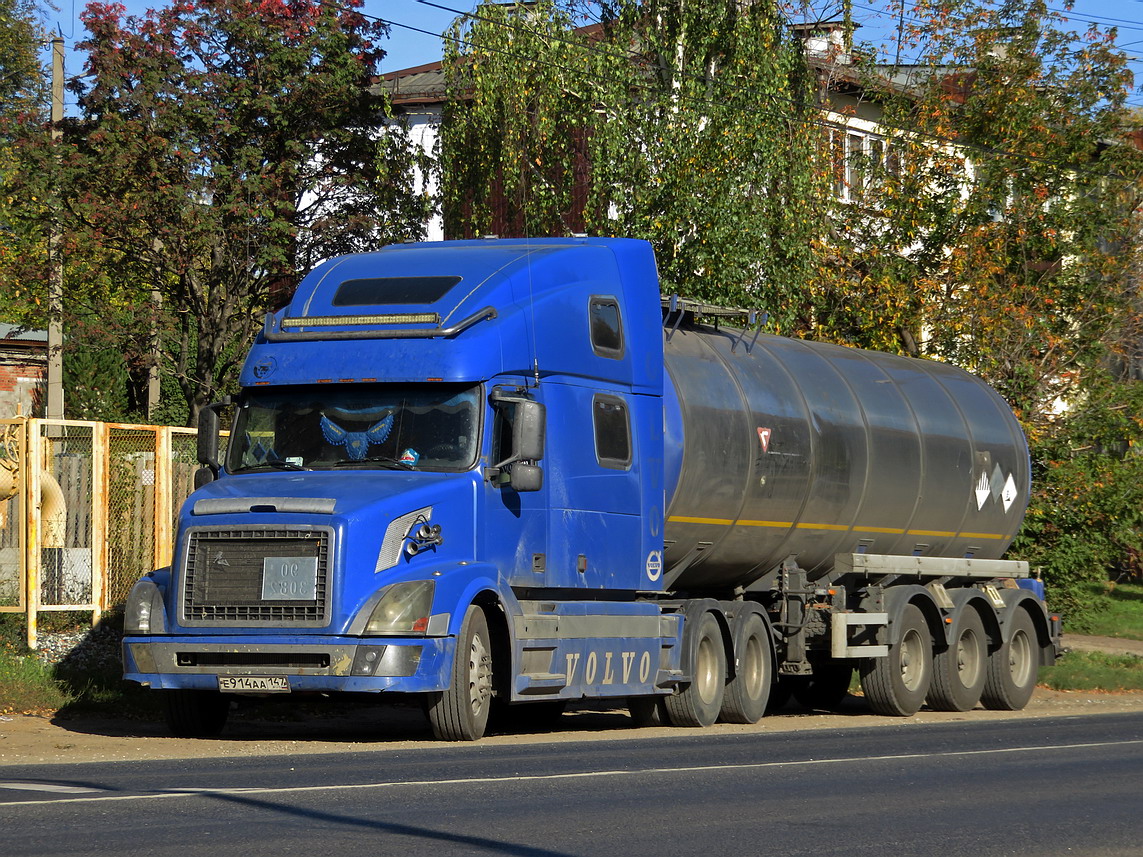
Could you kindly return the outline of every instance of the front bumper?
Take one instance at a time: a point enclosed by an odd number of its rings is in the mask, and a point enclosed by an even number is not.
[[[167,636],[125,636],[123,643],[124,678],[157,689],[218,689],[218,676],[287,676],[291,692],[378,692],[419,693],[445,690],[448,685],[455,638],[358,638],[303,636],[276,637],[273,641],[247,637]]]

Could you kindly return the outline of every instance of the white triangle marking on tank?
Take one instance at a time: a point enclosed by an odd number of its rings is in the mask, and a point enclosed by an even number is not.
[[[1013,476],[1009,474],[1004,486],[1001,497],[1005,512],[1008,511],[1017,498],[1018,494],[1015,482]]]
[[[975,493],[978,509],[981,510],[985,502],[988,498],[991,492],[989,476],[986,472],[980,475],[975,488]]]

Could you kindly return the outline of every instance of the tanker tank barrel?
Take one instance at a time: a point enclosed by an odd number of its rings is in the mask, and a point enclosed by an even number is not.
[[[748,347],[742,348],[751,311],[719,309],[703,303],[674,298],[664,301],[666,481],[668,491],[666,573],[667,585],[695,592],[771,586],[783,559],[793,555],[812,578],[828,573],[839,553],[996,559],[1001,556],[1018,531],[1031,488],[1028,452],[1021,428],[1005,402],[984,381],[948,364],[754,332]]]

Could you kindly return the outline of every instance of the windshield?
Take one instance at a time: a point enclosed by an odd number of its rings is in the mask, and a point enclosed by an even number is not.
[[[228,468],[232,473],[256,468],[289,470],[364,467],[397,469],[466,470],[476,462],[478,446],[480,388],[449,385],[378,385],[282,387],[248,391],[240,405],[228,454]]]

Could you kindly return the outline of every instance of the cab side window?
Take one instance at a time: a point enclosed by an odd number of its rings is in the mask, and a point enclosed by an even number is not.
[[[599,464],[605,468],[616,469],[629,469],[632,461],[631,436],[628,409],[625,401],[620,397],[604,394],[597,394],[593,399],[593,421],[596,453]]]
[[[591,298],[589,315],[591,344],[595,354],[612,359],[621,359],[624,355],[624,343],[622,323],[618,300],[613,297],[600,296]]]

